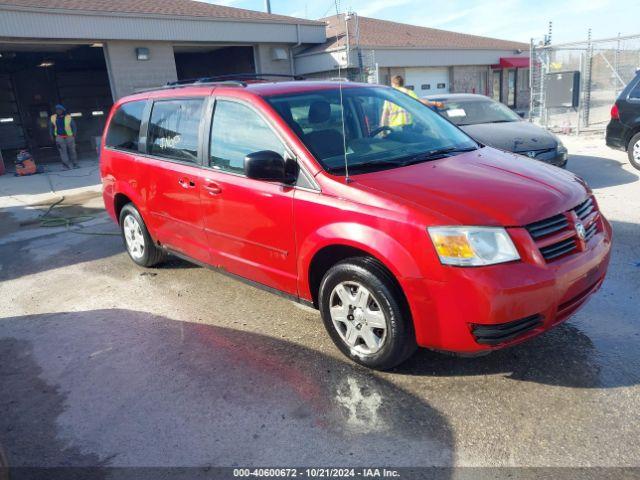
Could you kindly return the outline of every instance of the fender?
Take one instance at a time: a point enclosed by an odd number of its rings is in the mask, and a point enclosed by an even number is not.
[[[115,216],[115,196],[118,194],[122,194],[128,197],[138,210],[144,221],[148,225],[146,215],[147,212],[145,203],[142,197],[138,191],[126,181],[118,180],[113,184],[113,195],[111,199],[111,207],[114,211]],[[116,218],[116,222],[120,220]]]
[[[402,278],[423,278],[423,274],[415,260],[401,243],[386,233],[368,226],[356,223],[346,222],[339,222],[326,225],[308,235],[300,244],[298,258],[298,272],[300,272],[298,279],[300,297],[307,299],[312,299],[309,283],[309,271],[312,260],[316,254],[325,247],[339,245],[356,248],[366,252],[383,263],[402,285]]]

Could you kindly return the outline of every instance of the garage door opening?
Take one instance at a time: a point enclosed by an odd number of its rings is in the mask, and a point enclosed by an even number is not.
[[[101,136],[106,117],[113,102],[102,45],[86,45],[0,44],[0,146],[6,163],[11,163],[19,149],[28,149],[38,162],[56,161],[60,158],[49,134],[50,117],[54,112],[55,104],[62,103],[74,117],[77,127],[77,148],[80,158],[96,157],[96,138]]]
[[[231,74],[255,73],[255,64],[253,47],[249,46],[175,46],[174,51],[178,80],[185,80]]]

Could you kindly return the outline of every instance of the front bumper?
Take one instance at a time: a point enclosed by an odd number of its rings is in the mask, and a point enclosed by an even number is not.
[[[444,267],[443,279],[436,280],[413,280],[405,284],[414,320],[417,341],[420,346],[464,354],[476,354],[520,343],[557,325],[577,311],[602,284],[609,264],[612,232],[609,223],[601,215],[602,228],[588,243],[586,250],[547,263],[538,253],[538,249],[526,230],[517,228],[509,232],[518,239],[519,249],[531,250],[531,253],[521,252],[522,260],[514,263],[474,268]],[[484,341],[490,333],[494,341]],[[500,338],[500,331],[508,333],[504,338]]]

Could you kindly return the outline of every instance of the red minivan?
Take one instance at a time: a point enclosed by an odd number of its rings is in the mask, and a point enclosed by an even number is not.
[[[101,169],[106,209],[120,226],[128,254],[137,265],[149,267],[161,262],[168,253],[211,267],[319,309],[327,331],[339,349],[352,360],[372,368],[389,369],[407,359],[418,346],[470,355],[516,344],[548,330],[569,317],[602,285],[609,262],[612,230],[586,183],[572,173],[516,155],[481,145],[422,103],[392,88],[345,82],[233,82],[176,84],[119,100],[110,114],[102,144]]]

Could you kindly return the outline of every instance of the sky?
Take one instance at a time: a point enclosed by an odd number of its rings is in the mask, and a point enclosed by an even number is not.
[[[517,41],[529,42],[532,37],[540,41],[547,32],[549,21],[553,21],[553,43],[577,41],[586,39],[588,28],[592,28],[593,38],[604,38],[619,35],[640,34],[640,0],[486,0],[482,1],[464,0],[338,0],[340,11],[352,10],[359,15],[435,28]],[[335,0],[271,0],[272,13],[314,19],[336,14]],[[255,10],[265,11],[265,0],[203,0],[212,3]]]

